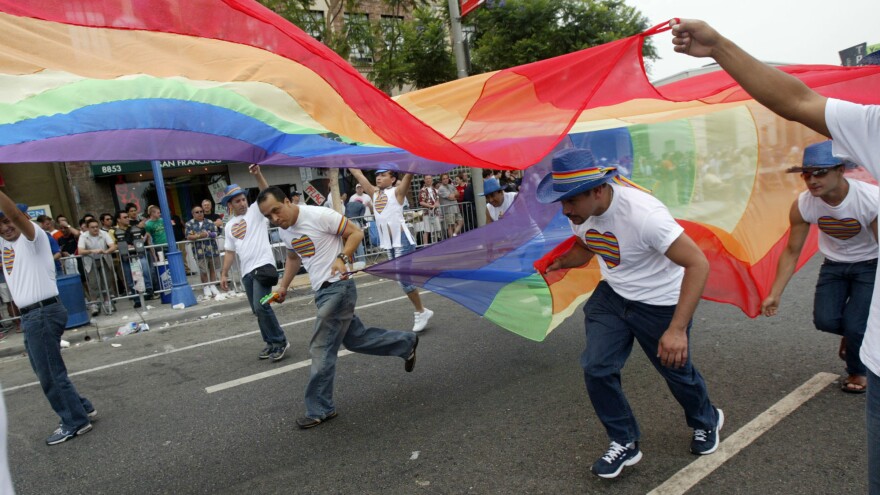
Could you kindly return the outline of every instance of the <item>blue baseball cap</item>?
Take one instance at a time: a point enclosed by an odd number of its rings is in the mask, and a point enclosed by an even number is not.
[[[28,207],[26,204],[21,203],[17,203],[16,206],[22,213],[27,213]],[[5,215],[1,210],[0,213],[0,218],[4,217]]]

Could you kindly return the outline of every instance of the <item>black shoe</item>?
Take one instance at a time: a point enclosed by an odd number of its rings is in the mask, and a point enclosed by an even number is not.
[[[258,358],[262,360],[268,359],[273,351],[274,351],[274,346],[272,345],[268,345],[259,353]]]
[[[416,349],[418,345],[419,341],[419,337],[416,335],[415,341],[412,348],[411,352],[409,356],[405,361],[405,372],[412,372],[414,368],[416,361]]]
[[[336,417],[338,412],[334,411],[329,414],[323,419],[319,419],[308,417],[302,417],[297,419],[296,422],[300,429],[307,429],[315,427]]]
[[[147,300],[152,300],[156,297],[155,296],[154,292],[150,291],[144,294],[144,299]]]
[[[133,308],[136,309],[141,308],[141,303],[139,299],[135,299],[133,304]]]

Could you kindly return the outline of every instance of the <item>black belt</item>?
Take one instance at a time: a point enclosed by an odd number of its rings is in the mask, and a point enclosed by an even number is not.
[[[31,311],[47,306],[61,302],[59,296],[54,296],[49,298],[27,306],[18,309],[22,315],[26,314]]]
[[[334,283],[332,283],[328,281],[324,281],[320,287],[321,290],[325,289],[331,286]]]

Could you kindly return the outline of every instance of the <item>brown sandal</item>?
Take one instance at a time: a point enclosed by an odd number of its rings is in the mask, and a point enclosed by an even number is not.
[[[855,381],[860,378],[866,380],[866,377],[859,375],[851,375],[844,379],[840,383],[840,387],[842,391],[846,393],[857,394],[864,394],[866,391],[866,384],[859,383]]]

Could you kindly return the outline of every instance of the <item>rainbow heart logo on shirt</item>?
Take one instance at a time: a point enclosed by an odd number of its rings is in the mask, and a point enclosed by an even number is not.
[[[231,232],[234,237],[240,240],[244,239],[247,231],[247,224],[245,220],[241,220],[241,221],[233,225],[231,229]]]
[[[830,236],[840,240],[847,240],[859,234],[861,230],[861,225],[856,219],[850,218],[838,219],[828,216],[823,216],[818,219],[818,226],[821,231]]]
[[[14,262],[15,256],[15,252],[13,248],[9,247],[3,249],[3,254],[2,252],[4,266],[8,274],[12,273]]]
[[[382,213],[388,202],[388,198],[384,191],[381,191],[374,203],[374,207],[377,213]]]
[[[315,246],[312,240],[308,236],[304,235],[297,239],[291,240],[290,244],[291,248],[296,252],[302,257],[309,257],[314,256],[316,251]]]
[[[593,229],[589,229],[584,237],[585,243],[591,251],[601,256],[609,268],[614,268],[619,265],[621,260],[620,255],[620,250],[618,240],[614,234],[610,232],[601,233]]]

